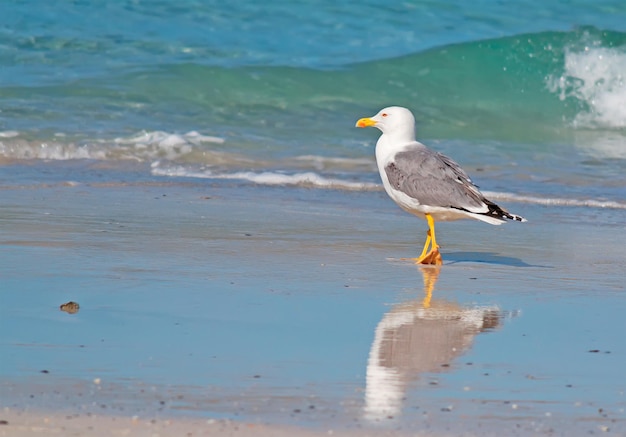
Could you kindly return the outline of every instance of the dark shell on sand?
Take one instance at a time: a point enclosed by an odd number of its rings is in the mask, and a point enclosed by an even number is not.
[[[71,301],[60,305],[60,310],[66,312],[70,314],[74,314],[78,312],[80,307],[78,303]]]

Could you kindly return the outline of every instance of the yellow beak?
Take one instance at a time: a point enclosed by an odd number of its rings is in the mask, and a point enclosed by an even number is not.
[[[375,126],[376,125],[376,121],[375,121],[370,118],[362,118],[358,120],[356,124],[356,127],[362,128]]]

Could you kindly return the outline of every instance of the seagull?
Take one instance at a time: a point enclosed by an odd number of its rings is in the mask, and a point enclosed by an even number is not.
[[[356,126],[361,128],[374,127],[383,132],[376,144],[376,161],[385,191],[402,209],[427,221],[429,229],[424,247],[420,257],[413,259],[418,264],[442,265],[442,261],[435,235],[435,221],[450,221],[462,219],[476,219],[494,225],[500,225],[508,220],[526,222],[525,218],[510,213],[485,197],[463,169],[452,159],[440,153],[431,150],[415,139],[415,119],[411,111],[403,107],[393,106],[382,109],[375,116],[358,119]]]

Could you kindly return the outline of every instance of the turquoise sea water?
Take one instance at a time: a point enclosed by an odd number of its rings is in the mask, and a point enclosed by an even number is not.
[[[243,178],[258,183],[298,184],[363,189],[379,183],[372,162],[376,133],[353,129],[355,120],[390,104],[407,106],[416,113],[420,138],[465,165],[483,189],[554,200],[623,201],[626,151],[626,6],[622,1],[524,2],[508,5],[489,0],[467,4],[455,1],[409,2],[381,7],[377,2],[278,2],[262,5],[247,0],[227,5],[210,1],[114,1],[42,3],[5,1],[0,20],[0,156],[10,160],[95,160],[114,165],[129,160],[147,165],[139,171],[168,176]]]

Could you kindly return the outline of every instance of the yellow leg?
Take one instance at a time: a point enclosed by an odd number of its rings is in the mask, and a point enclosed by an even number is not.
[[[443,261],[439,252],[439,247],[436,242],[435,227],[434,220],[430,214],[426,214],[426,217],[429,227],[425,244],[422,253],[419,258],[415,259],[416,264],[441,265]],[[430,251],[428,249],[430,245]]]
[[[436,242],[435,229],[435,225],[434,220],[430,214],[426,214],[426,218],[429,226],[429,231],[428,236],[432,238],[432,247],[433,249],[438,248],[438,246]]]
[[[428,230],[427,233],[427,237],[424,245],[423,250],[419,258],[421,258],[425,257],[428,252],[429,248],[430,245],[432,240],[430,230]]]

